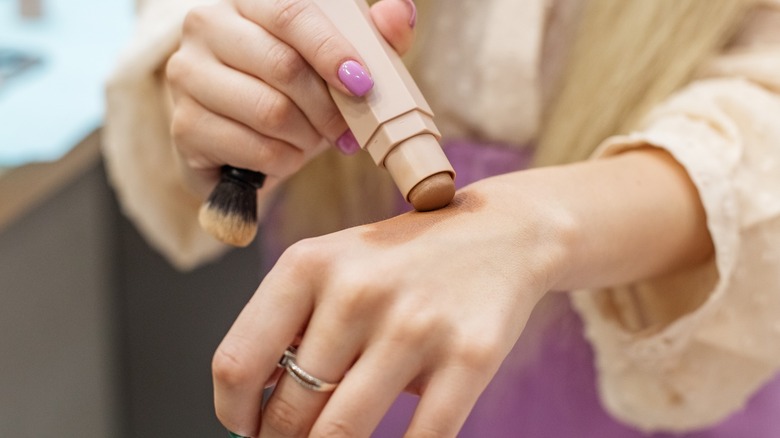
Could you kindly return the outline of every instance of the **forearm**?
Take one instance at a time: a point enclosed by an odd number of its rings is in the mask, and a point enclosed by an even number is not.
[[[609,158],[570,165],[537,169],[503,176],[510,187],[523,190],[524,205],[554,205],[549,212],[563,255],[557,258],[549,284],[556,290],[568,290],[626,283],[663,274],[697,264],[707,259],[712,253],[712,244],[706,225],[706,218],[696,190],[683,168],[666,152],[648,147]]]

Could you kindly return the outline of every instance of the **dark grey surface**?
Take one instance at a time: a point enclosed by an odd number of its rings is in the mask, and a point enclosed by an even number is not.
[[[122,219],[119,229],[119,263],[122,268],[119,275],[121,320],[123,329],[123,356],[128,432],[130,437],[157,437],[176,436],[199,437],[222,437],[227,435],[216,420],[213,411],[210,365],[213,352],[235,317],[259,284],[257,251],[253,248],[235,250],[218,262],[189,273],[177,272],[145,244],[131,224]]]
[[[91,438],[164,437],[168,436],[219,437],[227,436],[213,415],[210,363],[213,350],[259,282],[259,255],[253,247],[232,252],[216,263],[188,273],[177,272],[144,242],[132,225],[119,214],[111,190],[107,187],[102,167],[97,166],[0,233],[0,437],[26,437],[53,436]]]
[[[119,376],[116,366],[116,327],[113,312],[113,244],[114,227],[111,222],[110,195],[99,170],[93,169],[68,186],[61,189],[38,207],[0,232],[0,393],[0,437],[62,436],[67,437],[106,437],[118,434],[119,400],[116,382]]]

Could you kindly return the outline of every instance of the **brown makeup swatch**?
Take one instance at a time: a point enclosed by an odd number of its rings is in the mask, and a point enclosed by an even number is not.
[[[482,197],[472,192],[463,192],[457,194],[448,206],[438,210],[427,212],[420,212],[414,211],[369,226],[362,236],[368,243],[384,246],[392,246],[410,241],[439,224],[460,215],[475,212],[481,210],[485,203]],[[391,227],[388,222],[393,222]]]

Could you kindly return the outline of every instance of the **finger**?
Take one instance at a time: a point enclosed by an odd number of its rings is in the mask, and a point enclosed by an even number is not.
[[[477,400],[486,387],[488,382],[483,373],[464,367],[449,367],[434,373],[425,388],[410,425],[407,430],[405,436],[410,437],[424,436],[429,437],[456,437]]]
[[[312,308],[312,285],[305,279],[309,277],[301,271],[302,267],[311,268],[315,261],[310,257],[311,251],[304,250],[288,250],[267,276],[240,314],[216,351],[212,366],[214,386],[215,410],[218,418],[227,429],[244,436],[256,436],[260,427],[260,416],[263,387],[277,369],[277,363],[288,345],[294,342],[296,336],[304,327]]]
[[[420,356],[396,344],[375,344],[360,357],[341,383],[312,428],[312,436],[370,436],[397,397],[419,372],[421,365]]]
[[[210,170],[225,164],[240,168],[249,169],[277,177],[283,178],[293,173],[302,167],[306,158],[304,152],[288,143],[260,134],[240,123],[209,111],[192,99],[180,98],[172,118],[171,129],[174,142],[187,166],[195,170]]]
[[[286,96],[258,79],[232,69],[218,62],[201,62],[198,68],[198,74],[187,74],[179,70],[189,70],[194,67],[180,65],[190,63],[192,59],[203,59],[203,57],[188,56],[182,50],[169,60],[168,71],[169,77],[175,78],[186,75],[188,79],[178,81],[189,96],[209,110],[242,123],[264,135],[284,141],[305,150],[314,147],[322,137],[312,126],[297,106]]]
[[[236,0],[238,10],[244,16],[263,27],[293,48],[302,56],[327,83],[344,93],[362,97],[373,87],[373,83],[362,59],[352,45],[338,30],[312,0]],[[344,82],[339,78],[345,78]]]
[[[206,42],[217,58],[226,65],[250,75],[261,79],[286,95],[297,105],[318,132],[333,144],[347,129],[347,125],[332,99],[322,78],[318,75],[298,52],[269,33],[261,27],[236,14],[232,14],[225,8],[220,8],[214,11],[214,21],[220,23],[219,31],[203,32]]]
[[[313,376],[326,382],[339,383],[356,358],[363,343],[364,325],[338,316],[339,310],[330,308],[326,305],[320,307],[315,311],[303,337],[296,360],[297,365]],[[309,436],[309,431],[332,394],[328,392],[318,392],[304,387],[290,376],[285,374],[281,378],[264,410],[260,438],[283,436],[288,437],[302,437]]]
[[[416,6],[412,0],[383,0],[374,4],[371,8],[371,17],[378,30],[389,44],[401,55],[405,54],[412,46],[414,39],[414,27],[416,23],[417,15]]]

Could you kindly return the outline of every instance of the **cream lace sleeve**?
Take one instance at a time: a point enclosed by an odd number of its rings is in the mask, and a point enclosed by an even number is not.
[[[107,86],[107,110],[103,141],[103,152],[110,180],[117,194],[123,211],[135,224],[151,245],[159,250],[175,267],[188,269],[222,254],[227,248],[201,230],[196,218],[200,200],[186,190],[179,180],[169,133],[170,103],[164,80],[165,63],[178,44],[183,17],[190,8],[206,1],[192,0],[156,0],[146,2],[140,13],[135,36],[124,52]]]
[[[780,73],[780,11],[766,11],[742,42],[712,64],[704,77],[669,99],[649,116],[640,132],[607,140],[596,155],[604,156],[647,143],[667,150],[685,167],[698,190],[707,213],[708,225],[715,247],[715,257],[705,266],[650,281],[602,290],[579,291],[572,294],[575,305],[585,321],[586,333],[596,352],[600,391],[606,408],[617,418],[643,429],[683,431],[712,425],[741,408],[751,395],[777,373],[780,363]]]

